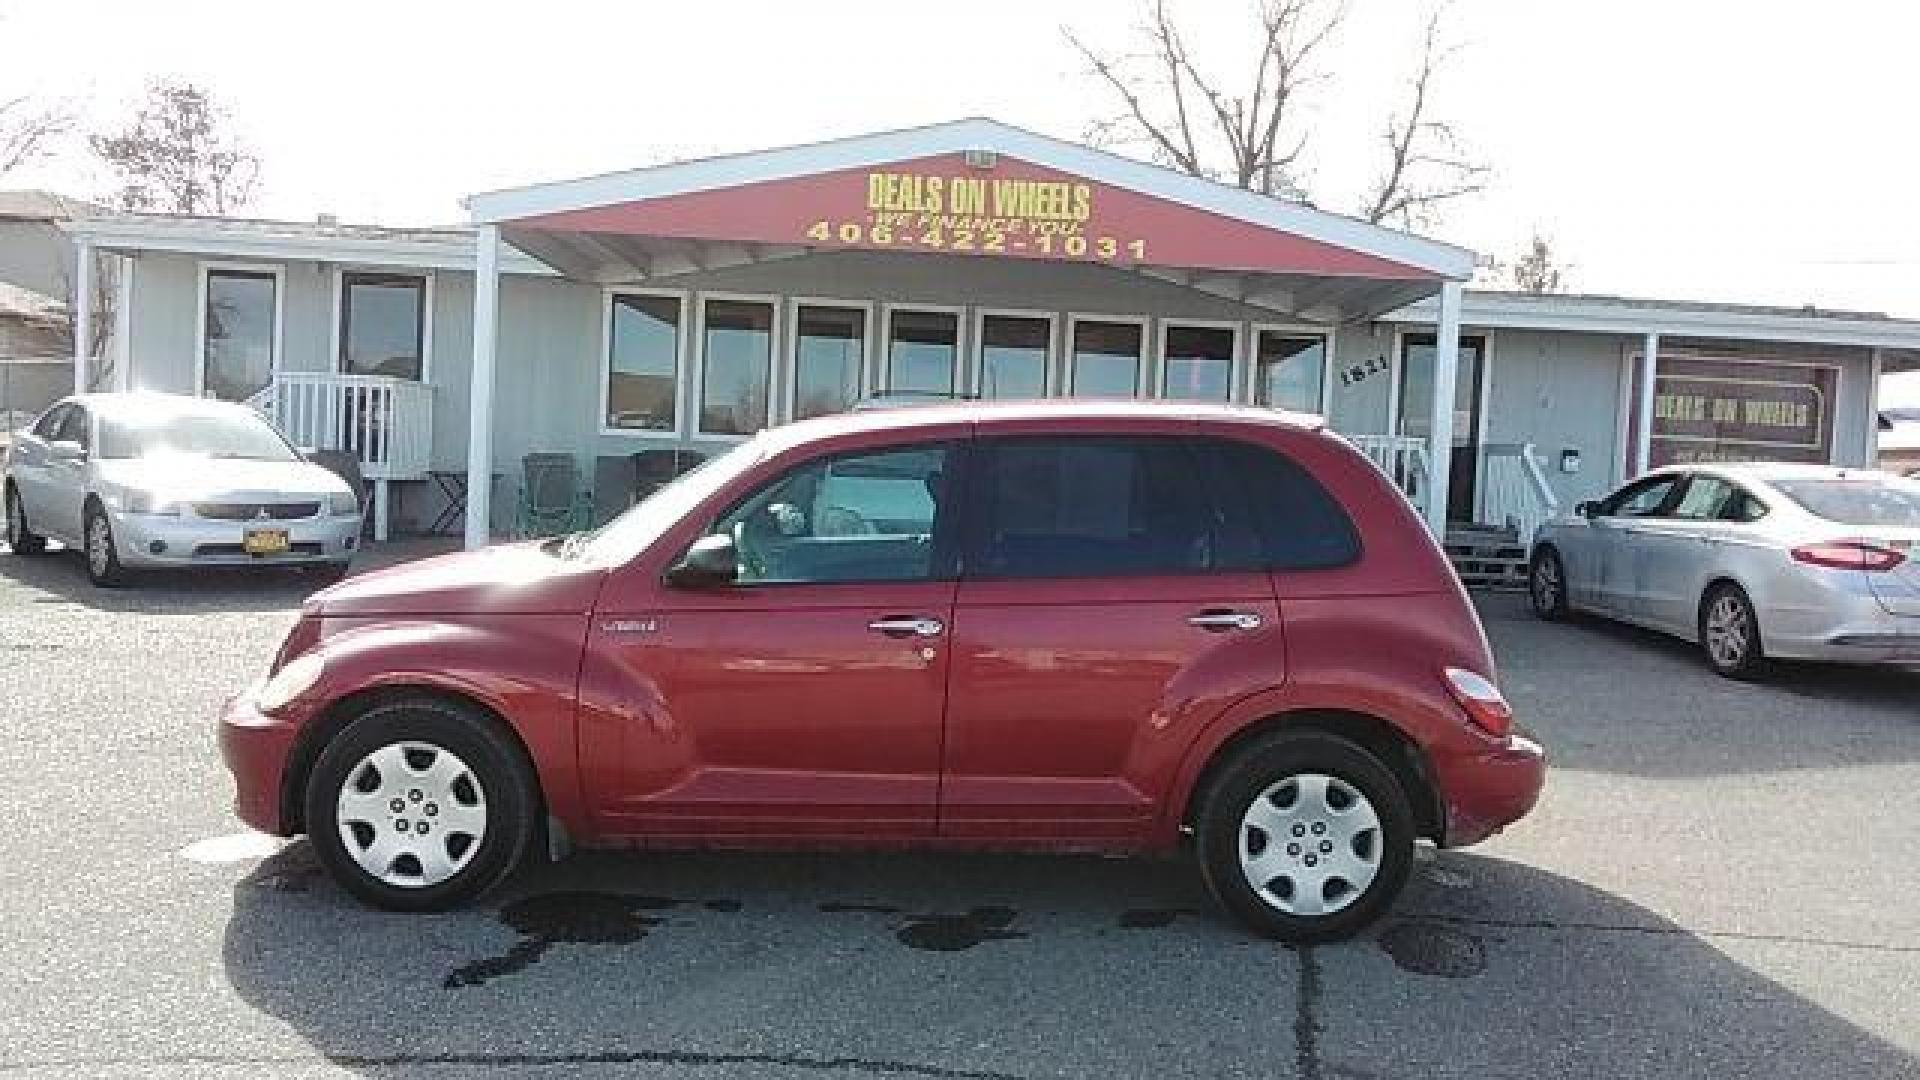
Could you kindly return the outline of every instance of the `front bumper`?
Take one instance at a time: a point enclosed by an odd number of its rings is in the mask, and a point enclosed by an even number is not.
[[[227,701],[219,721],[219,743],[222,757],[233,778],[236,791],[234,805],[236,815],[250,827],[276,836],[291,834],[281,800],[285,771],[299,729],[294,723],[260,712],[255,701],[264,680],[258,681]]]
[[[1434,765],[1446,809],[1445,847],[1467,846],[1486,839],[1533,810],[1545,783],[1547,754],[1542,746],[1529,737],[1516,733],[1504,742],[1476,752],[1436,759]]]
[[[169,567],[209,565],[275,565],[349,562],[357,548],[362,525],[360,515],[326,516],[289,520],[219,520],[183,515],[146,515],[116,511],[109,514],[120,562],[126,566]],[[282,553],[260,556],[247,554],[244,549],[246,532],[254,528],[285,529],[290,548]]]

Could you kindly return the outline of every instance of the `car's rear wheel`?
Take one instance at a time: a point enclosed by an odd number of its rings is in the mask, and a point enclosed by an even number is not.
[[[118,556],[110,521],[98,505],[89,504],[84,519],[84,558],[89,578],[96,587],[113,588],[124,584],[127,576]]]
[[[382,704],[353,721],[325,747],[314,767],[305,795],[305,826],[318,857],[342,887],[366,903],[388,909],[418,911],[446,910],[474,899],[501,881],[520,861],[531,838],[538,802],[531,773],[520,751],[487,715],[435,697]]]
[[[5,490],[6,539],[9,549],[17,555],[29,556],[41,554],[45,549],[46,540],[31,531],[17,488],[9,482]]]
[[[1707,661],[1718,674],[1735,679],[1755,678],[1766,665],[1759,621],[1750,598],[1739,585],[1723,582],[1710,589],[1702,600],[1699,617],[1699,641]]]
[[[1535,553],[1529,570],[1529,592],[1533,610],[1537,617],[1547,621],[1560,621],[1568,615],[1568,606],[1565,567],[1556,550],[1545,546]]]
[[[1408,798],[1389,769],[1364,748],[1335,735],[1314,731],[1286,731],[1262,739],[1239,753],[1218,776],[1204,802],[1198,821],[1200,864],[1209,888],[1224,908],[1259,933],[1291,943],[1308,944],[1346,937],[1367,926],[1389,907],[1404,886],[1411,866],[1415,829]]]

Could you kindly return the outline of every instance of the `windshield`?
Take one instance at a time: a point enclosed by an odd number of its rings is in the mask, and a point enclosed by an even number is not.
[[[1844,524],[1868,526],[1920,527],[1920,482],[1875,474],[1846,477],[1777,480],[1773,484],[1800,506],[1819,517]]]
[[[764,447],[756,438],[740,444],[674,479],[599,529],[582,535],[568,547],[569,553],[597,561],[624,561],[642,550],[704,500],[759,460]]]
[[[298,460],[294,449],[262,418],[246,409],[170,409],[155,408],[109,415],[101,420],[101,458],[135,458],[168,455],[187,455],[213,458],[276,461]]]

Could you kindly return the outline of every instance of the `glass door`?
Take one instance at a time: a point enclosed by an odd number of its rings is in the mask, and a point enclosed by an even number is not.
[[[1474,520],[1477,497],[1481,392],[1485,338],[1464,336],[1460,338],[1455,388],[1452,451],[1447,465],[1449,472],[1448,521],[1470,523]],[[1403,340],[1399,379],[1397,430],[1402,437],[1427,439],[1431,432],[1433,378],[1437,348],[1435,335],[1408,335]]]

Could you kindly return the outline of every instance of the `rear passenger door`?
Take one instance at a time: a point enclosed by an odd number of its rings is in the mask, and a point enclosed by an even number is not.
[[[955,607],[939,825],[942,836],[1127,839],[1147,832],[1158,810],[1150,777],[1158,759],[1188,736],[1181,720],[1218,710],[1240,693],[1248,670],[1277,683],[1285,664],[1274,593],[1244,507],[1224,492],[1217,451],[1195,437],[1088,429],[1069,433],[983,435],[977,439],[969,478],[960,585]]]

